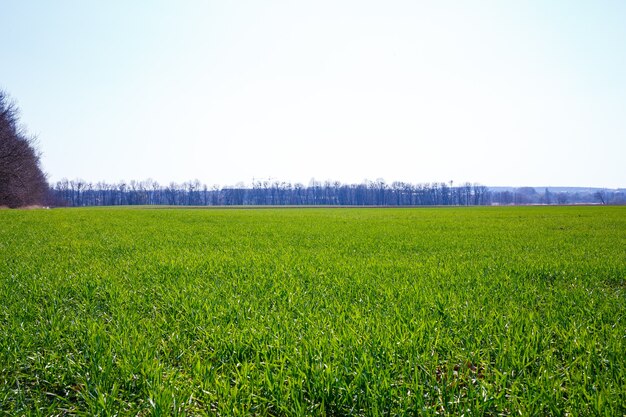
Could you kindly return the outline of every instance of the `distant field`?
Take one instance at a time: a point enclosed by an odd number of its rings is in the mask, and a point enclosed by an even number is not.
[[[0,415],[294,415],[624,415],[626,411],[626,207],[508,207],[498,208],[185,210],[167,209],[68,209],[21,211],[0,210]]]

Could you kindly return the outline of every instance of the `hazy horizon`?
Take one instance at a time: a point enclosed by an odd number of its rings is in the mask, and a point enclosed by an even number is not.
[[[626,2],[532,1],[517,4],[492,1],[393,1],[389,2],[333,1],[286,3],[281,1],[221,3],[201,0],[182,3],[155,1],[90,3],[70,1],[49,2],[7,0],[0,18],[4,65],[0,67],[0,85],[19,105],[23,125],[39,138],[43,169],[51,180],[81,178],[90,182],[153,179],[163,184],[193,180],[225,186],[268,178],[307,185],[311,179],[355,183],[382,178],[387,182],[470,182],[490,186],[577,187],[626,188],[626,172],[623,161],[626,150],[626,24]]]

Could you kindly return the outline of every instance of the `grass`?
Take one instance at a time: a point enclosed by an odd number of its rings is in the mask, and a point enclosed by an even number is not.
[[[524,207],[518,208],[398,209],[301,209],[231,210],[69,209],[26,211],[0,211],[0,414],[13,415],[491,415],[625,415],[626,406],[626,207]]]

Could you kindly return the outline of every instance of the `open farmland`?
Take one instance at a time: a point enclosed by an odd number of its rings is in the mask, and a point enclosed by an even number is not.
[[[626,408],[626,207],[509,207],[503,208],[403,209],[71,209],[20,211],[0,210],[0,414],[155,415],[485,415],[624,415]]]

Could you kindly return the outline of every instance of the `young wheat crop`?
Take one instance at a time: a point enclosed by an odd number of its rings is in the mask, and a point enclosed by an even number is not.
[[[403,209],[261,209],[257,210],[75,209],[28,211],[0,210],[0,414],[15,415],[488,415],[623,415],[626,411],[626,207],[509,207],[503,208]]]

